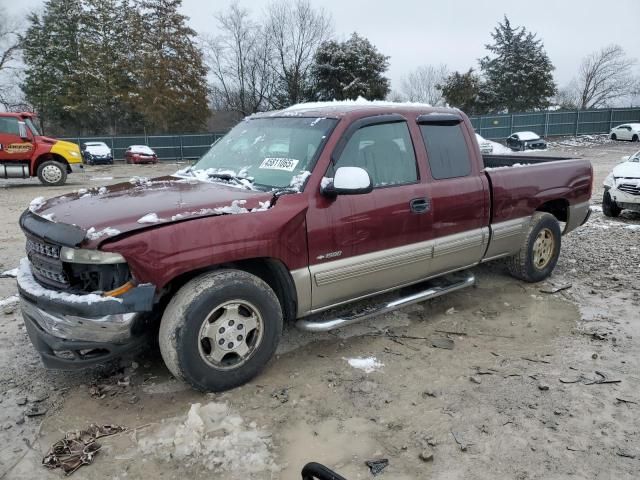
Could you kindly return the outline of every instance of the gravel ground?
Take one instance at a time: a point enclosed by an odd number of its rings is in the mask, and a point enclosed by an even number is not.
[[[218,395],[199,394],[171,378],[154,347],[118,368],[69,374],[44,370],[30,344],[18,313],[10,306],[0,307],[0,479],[60,478],[61,473],[44,471],[40,463],[49,446],[67,431],[86,427],[91,423],[124,425],[131,431],[101,440],[103,447],[93,464],[74,473],[73,478],[156,478],[296,479],[303,464],[319,460],[351,480],[373,478],[365,460],[389,459],[379,478],[494,479],[602,478],[635,479],[640,471],[640,272],[640,215],[625,212],[619,219],[608,219],[596,210],[588,224],[563,239],[561,258],[552,278],[541,284],[526,284],[508,277],[500,263],[474,268],[478,286],[328,334],[312,335],[287,328],[278,355],[261,376],[243,387]],[[24,240],[17,226],[18,216],[34,196],[52,196],[83,187],[119,182],[134,175],[149,176],[176,171],[177,164],[153,166],[90,167],[85,175],[73,175],[64,187],[44,188],[35,181],[0,181],[4,222],[0,228],[0,271],[15,267],[24,250]],[[637,145],[609,141],[601,136],[578,141],[562,139],[552,143],[549,153],[579,155],[592,161],[596,178],[593,206],[600,205],[603,179],[622,156],[631,154]],[[188,412],[193,403],[210,404],[205,411],[223,412],[217,417],[203,415],[204,427]],[[14,279],[0,279],[0,301],[17,293]],[[348,359],[365,358],[370,372],[352,367]],[[448,342],[451,349],[433,348]],[[542,292],[571,285],[555,293]]]

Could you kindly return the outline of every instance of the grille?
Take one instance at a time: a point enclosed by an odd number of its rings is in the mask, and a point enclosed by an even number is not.
[[[640,195],[640,184],[635,185],[633,184],[620,184],[617,188],[619,190],[632,195]]]
[[[26,250],[27,256],[31,262],[32,272],[36,280],[45,286],[52,287],[59,289],[67,289],[69,286],[69,280],[64,270],[62,261],[60,259],[60,246],[44,242],[34,238],[28,238],[26,244]]]

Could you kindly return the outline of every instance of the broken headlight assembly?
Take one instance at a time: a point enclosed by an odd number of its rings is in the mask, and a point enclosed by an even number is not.
[[[125,263],[127,263],[123,256],[117,253],[86,249],[79,249],[64,247],[62,247],[60,251],[60,258],[63,262],[85,264],[95,264],[99,265]]]
[[[116,252],[104,252],[99,250],[81,249],[62,247],[60,251],[60,260],[64,263],[70,282],[71,290],[82,292],[107,292],[120,287],[131,280],[131,273],[124,257]]]

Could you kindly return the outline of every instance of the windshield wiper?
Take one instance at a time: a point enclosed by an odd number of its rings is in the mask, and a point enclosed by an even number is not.
[[[211,172],[206,174],[210,178],[218,179],[235,183],[235,184],[243,186],[251,190],[255,189],[254,185],[254,178],[250,177],[239,176],[228,172],[218,173]]]

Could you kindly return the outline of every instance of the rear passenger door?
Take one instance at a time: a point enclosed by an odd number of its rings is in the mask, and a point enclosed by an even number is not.
[[[432,114],[418,117],[419,127],[426,150],[430,176],[428,188],[432,212],[432,229],[434,240],[434,256],[430,271],[432,275],[479,263],[484,254],[489,239],[489,197],[488,182],[480,170],[482,160],[477,150],[471,147],[471,134],[459,116],[450,114]]]
[[[432,246],[423,241],[430,233],[431,213],[426,202],[426,187],[421,178],[409,126],[403,116],[392,114],[357,120],[349,127],[334,150],[332,162],[324,177],[332,178],[336,167],[355,166],[367,170],[375,188],[368,194],[338,196],[331,200],[318,193],[316,205],[308,210],[307,221],[310,271],[312,278],[312,309],[318,309],[421,279],[428,272]]]

